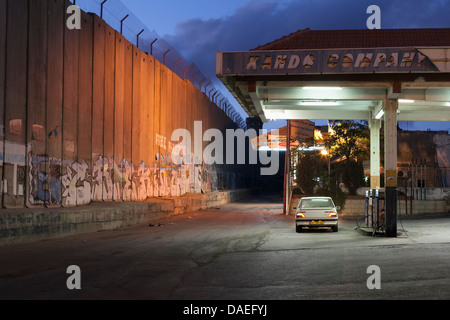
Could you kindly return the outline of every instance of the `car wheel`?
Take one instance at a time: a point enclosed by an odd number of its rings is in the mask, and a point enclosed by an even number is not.
[[[296,226],[296,232],[298,233],[302,232],[302,227],[300,226]]]
[[[334,232],[338,232],[338,225],[334,226],[332,228],[333,233]]]

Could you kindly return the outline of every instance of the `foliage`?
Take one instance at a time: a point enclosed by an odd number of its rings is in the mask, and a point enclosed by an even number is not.
[[[370,135],[367,121],[330,121],[330,133],[323,142],[329,154],[325,156],[316,152],[298,152],[299,157],[299,161],[297,165],[297,183],[305,195],[319,195],[332,197],[335,203],[343,208],[345,203],[345,194],[338,185],[338,180],[339,176],[351,195],[356,194],[356,190],[360,187],[364,185],[364,174],[362,161],[368,158],[369,152]],[[330,174],[328,171],[328,160],[333,159],[333,163]]]
[[[337,172],[341,175],[342,180],[347,188],[350,195],[355,195],[358,188],[364,185],[364,173],[362,163],[351,160],[347,161],[344,161],[338,164],[337,168]]]
[[[345,205],[346,199],[346,195],[338,185],[335,177],[330,177],[330,178],[326,180],[324,184],[316,190],[315,195],[318,196],[327,196],[332,198],[335,205],[341,207],[341,210],[343,210]]]
[[[370,136],[367,121],[336,121],[331,124],[332,133],[328,141],[331,151],[331,155],[340,160],[335,171],[342,177],[342,180],[351,195],[356,194],[356,190],[360,187],[364,185],[364,173],[362,165],[362,160],[367,159],[369,155]]]
[[[331,122],[331,133],[327,142],[330,147],[332,157],[333,156],[337,156],[342,157],[346,160],[352,160],[357,161],[368,157],[369,153],[370,136],[367,121],[356,121],[346,120],[344,121],[337,121]]]
[[[304,152],[299,154],[300,158],[299,162],[297,166],[298,177],[297,181],[296,181],[301,188],[304,193],[311,196],[314,192],[314,188],[318,185],[318,178],[324,175],[324,172],[326,172],[326,162],[320,154],[316,154],[308,152]]]

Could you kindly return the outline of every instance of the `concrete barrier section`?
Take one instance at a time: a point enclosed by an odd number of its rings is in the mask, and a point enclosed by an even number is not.
[[[220,192],[214,190],[248,188],[244,174],[236,175],[236,165],[211,165],[195,162],[193,158],[180,164],[171,159],[172,149],[177,142],[171,142],[172,131],[182,128],[192,132],[195,121],[202,121],[203,131],[213,128],[223,132],[227,129],[237,129],[238,125],[190,80],[181,78],[151,55],[139,49],[95,14],[81,12],[81,29],[67,28],[67,7],[73,4],[67,0],[0,0],[0,126],[4,132],[0,138],[0,243],[5,244],[110,229],[144,222],[155,216],[180,213],[223,204],[237,199],[240,195],[234,191]],[[184,153],[194,155],[194,143],[191,149]]]
[[[0,122],[5,134],[0,137],[0,163],[1,187],[0,208],[71,207],[89,204],[93,201],[142,201],[154,197],[172,197],[236,187],[243,188],[247,186],[231,181],[227,186],[218,174],[234,177],[235,167],[200,164],[176,164],[171,158],[173,146],[177,143],[171,141],[172,132],[177,129],[193,130],[194,121],[202,121],[203,131],[213,128],[222,131],[239,128],[236,123],[189,80],[181,78],[148,53],[144,53],[95,14],[81,12],[81,30],[66,27],[66,9],[73,4],[67,0],[28,1],[24,0],[6,0],[1,3],[0,25]]]
[[[212,192],[205,194],[188,194],[181,197],[167,198],[156,198],[141,202],[95,202],[88,205],[68,208],[39,208],[18,210],[16,209],[4,210],[0,216],[0,246],[23,243],[107,230],[112,230],[140,224],[148,223],[155,219],[167,217],[219,206],[244,198],[250,194],[250,189],[239,189],[241,190],[219,191]]]

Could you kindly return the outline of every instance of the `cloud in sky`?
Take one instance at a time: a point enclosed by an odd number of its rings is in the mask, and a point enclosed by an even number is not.
[[[367,20],[370,15],[365,12],[370,5],[378,5],[381,9],[381,27],[386,29],[391,28],[437,28],[450,27],[450,20],[448,16],[450,9],[450,0],[413,0],[409,1],[397,0],[380,0],[376,1],[368,0],[307,0],[301,1],[249,0],[231,15],[222,18],[206,19],[192,19],[179,23],[176,28],[175,34],[166,36],[167,40],[187,59],[196,63],[206,76],[215,79],[216,52],[225,51],[245,51],[287,35],[301,29],[310,28],[314,30],[351,29],[365,29]]]
[[[380,5],[381,11],[382,28],[403,28],[450,27],[450,20],[448,16],[450,9],[450,0],[410,1],[396,0],[371,1],[367,0],[360,1],[350,0],[337,1],[333,0],[280,1],[268,0],[249,0],[232,15],[226,17],[213,19],[192,19],[178,24],[175,34],[167,36],[168,40],[187,58],[214,71],[215,59],[215,53],[219,51],[238,51],[251,49],[301,29],[309,28],[317,30],[336,29],[366,29],[366,21],[369,16],[366,12],[367,7],[372,4]]]

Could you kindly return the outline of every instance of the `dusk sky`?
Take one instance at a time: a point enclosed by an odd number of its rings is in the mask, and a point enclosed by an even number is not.
[[[225,1],[207,0],[167,0],[163,1],[147,0],[122,0],[123,4],[150,29],[155,31],[172,45],[188,60],[195,63],[207,77],[215,78],[216,51],[245,51],[267,43],[301,29],[309,28],[317,30],[354,29],[366,29],[366,22],[369,16],[366,12],[369,5],[378,5],[381,9],[381,28],[450,28],[450,0],[407,0],[339,0],[229,0]],[[410,122],[400,122],[400,128],[412,130],[450,130],[450,122],[430,122],[426,123]],[[241,114],[245,118],[243,110]],[[274,126],[280,126],[279,122]]]

